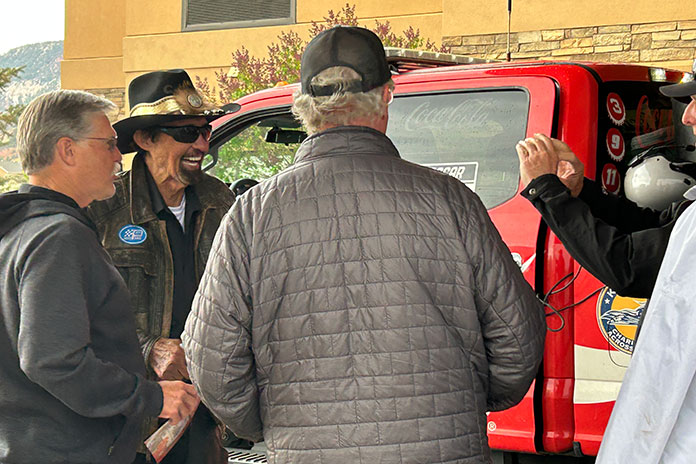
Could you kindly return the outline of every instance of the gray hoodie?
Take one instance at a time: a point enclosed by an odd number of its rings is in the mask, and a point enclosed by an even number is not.
[[[125,284],[98,240],[94,225],[84,216],[76,203],[64,194],[24,184],[19,191],[0,195],[0,463],[76,463],[131,462],[134,457],[142,418],[147,415],[156,416],[162,408],[162,390],[156,383],[145,380],[145,367],[135,332],[135,325]]]

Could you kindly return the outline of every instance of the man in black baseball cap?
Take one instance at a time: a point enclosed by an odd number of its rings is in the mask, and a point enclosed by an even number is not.
[[[695,59],[691,73],[685,73],[680,83],[667,85],[660,88],[660,92],[664,95],[678,100],[688,104],[692,101],[692,96],[696,96],[696,82],[695,78],[696,72],[696,61]]]
[[[340,91],[354,93],[367,92],[390,81],[391,75],[382,44],[378,37],[369,30],[355,27],[342,27],[338,26],[328,30],[320,34],[308,44],[301,61],[301,73],[302,93],[315,97],[322,96],[329,96]],[[347,85],[340,89],[335,85],[324,85],[312,83],[313,79],[319,74],[330,67],[343,66],[351,69],[359,75],[360,79],[352,81]]]
[[[681,83],[664,86],[660,88],[660,92],[665,95],[688,105],[687,106],[682,116],[682,123],[686,126],[690,126],[696,136],[696,81],[695,77],[696,73],[696,59],[691,73],[685,73]]]
[[[234,196],[223,182],[202,172],[201,165],[209,148],[210,122],[223,115],[223,111],[208,104],[192,83],[188,74],[182,69],[149,72],[133,79],[128,88],[129,116],[114,124],[121,152],[137,152],[130,171],[122,174],[116,183],[116,194],[109,200],[91,204],[89,213],[98,228],[101,240],[128,285],[134,309],[140,345],[152,379],[188,380],[189,376],[180,337],[216,231],[222,218],[233,202]],[[227,463],[226,453],[220,444],[216,430],[217,424],[205,406],[201,404],[186,433],[165,458],[164,463]],[[145,425],[144,439],[157,427],[155,422]],[[146,460],[145,448],[141,447],[138,459]]]
[[[491,222],[479,198],[457,178],[403,160],[386,133],[393,83],[381,41],[373,32],[357,27],[336,27],[322,32],[308,44],[301,61],[301,88],[295,93],[293,110],[310,134],[295,154],[295,164],[240,196],[222,223],[182,339],[192,379],[206,405],[239,436],[255,440],[265,437],[270,463],[398,463],[489,462],[490,458],[485,429],[486,411],[505,409],[521,400],[535,376],[544,350],[544,312]]]

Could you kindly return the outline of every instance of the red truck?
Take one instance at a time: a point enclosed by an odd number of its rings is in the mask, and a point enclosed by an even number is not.
[[[634,65],[550,61],[542,62],[486,62],[462,57],[388,49],[394,71],[395,97],[391,106],[388,133],[403,158],[442,171],[458,178],[479,195],[528,282],[555,310],[547,308],[548,330],[543,364],[525,399],[515,407],[488,415],[488,437],[497,462],[516,462],[521,454],[549,454],[569,456],[595,456],[632,352],[638,319],[647,300],[619,296],[577,265],[528,201],[520,196],[519,164],[514,147],[517,141],[539,132],[567,142],[584,164],[586,176],[599,182],[609,193],[623,195],[623,181],[631,157],[659,144],[675,145],[692,136],[679,123],[685,106],[659,94],[658,87],[683,79],[680,72]],[[256,150],[273,150],[281,156],[290,156],[306,136],[289,112],[296,83],[257,92],[239,99],[241,110],[216,121],[210,149],[213,157],[231,145],[253,158]],[[231,454],[231,462],[264,462],[262,457],[239,451]]]

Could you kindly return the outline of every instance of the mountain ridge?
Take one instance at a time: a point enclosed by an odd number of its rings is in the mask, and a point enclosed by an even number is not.
[[[17,67],[24,66],[23,71],[5,87],[4,91],[0,92],[0,111],[4,111],[9,105],[26,104],[38,95],[60,89],[60,65],[63,55],[63,41],[49,41],[25,45],[11,49],[4,54],[0,56],[0,67]]]

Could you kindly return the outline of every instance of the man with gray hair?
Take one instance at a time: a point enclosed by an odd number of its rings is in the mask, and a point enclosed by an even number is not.
[[[374,33],[358,27],[335,27],[312,39],[301,59],[301,89],[295,94],[294,111],[311,134],[298,149],[293,166],[241,195],[222,222],[182,338],[191,377],[203,401],[236,434],[256,441],[264,436],[270,463],[484,463],[491,459],[486,437],[486,412],[510,408],[524,397],[541,361],[545,330],[542,308],[519,271],[477,196],[456,178],[404,161],[385,134],[393,86],[382,43]]]
[[[30,181],[17,191],[0,195],[0,386],[0,463],[129,463],[134,457],[143,416],[171,418],[175,423],[194,412],[199,400],[192,386],[180,381],[146,381],[144,361],[139,347],[127,287],[99,241],[95,225],[81,212],[90,202],[114,195],[114,181],[121,159],[115,134],[106,115],[116,107],[109,101],[85,92],[60,90],[40,96],[28,105],[19,120],[17,130],[18,153]]]

